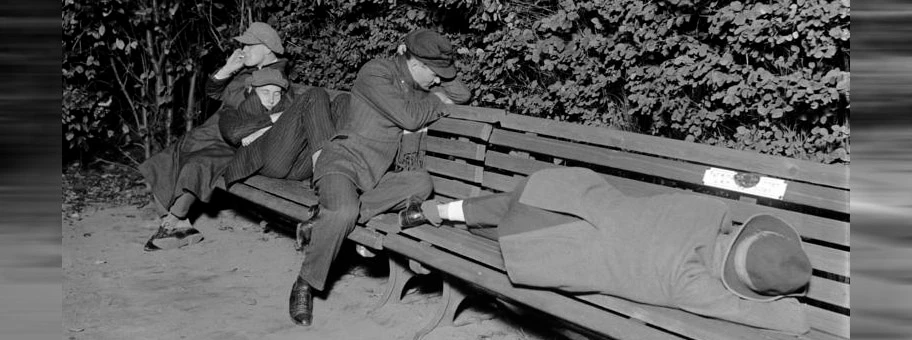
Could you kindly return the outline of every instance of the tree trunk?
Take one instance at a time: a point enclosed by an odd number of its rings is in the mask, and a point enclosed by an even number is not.
[[[164,126],[165,138],[165,144],[163,147],[169,146],[172,142],[172,138],[171,127],[173,124],[173,114],[174,110],[172,105],[169,105],[165,110],[165,122]],[[166,77],[167,81],[164,88],[165,93],[161,95],[163,98],[160,105],[164,105],[169,104],[163,99],[171,97],[170,101],[171,101],[173,105],[173,97],[171,95],[174,91],[174,78],[173,74],[169,73]]]
[[[193,67],[194,70],[191,76],[189,85],[187,98],[188,98],[184,116],[185,120],[185,130],[188,132],[193,128],[195,115],[195,93],[197,76],[199,72],[196,68],[194,62]]]
[[[151,158],[152,138],[151,132],[149,128],[148,121],[149,112],[147,108],[143,108],[141,113],[142,115],[142,126],[139,127],[143,141],[144,159],[147,160]]]

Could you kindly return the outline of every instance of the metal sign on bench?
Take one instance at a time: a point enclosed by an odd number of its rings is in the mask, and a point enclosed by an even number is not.
[[[781,200],[784,196],[787,188],[787,183],[785,180],[768,177],[752,173],[743,173],[735,171],[711,167],[704,172],[702,181],[704,185],[753,195]]]

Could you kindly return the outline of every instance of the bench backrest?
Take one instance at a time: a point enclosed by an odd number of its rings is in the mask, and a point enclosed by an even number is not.
[[[777,157],[602,128],[579,125],[505,113],[501,110],[460,106],[458,112],[433,124],[428,132],[425,165],[434,178],[435,190],[438,195],[454,199],[512,190],[518,181],[537,170],[551,167],[574,166],[589,168],[605,175],[606,180],[627,194],[641,196],[665,193],[686,192],[718,198],[730,207],[735,225],[752,215],[763,212],[775,214],[796,226],[802,235],[814,269],[808,296],[802,299],[814,332],[812,338],[849,338],[849,253],[848,166],[827,165],[781,157]],[[773,189],[760,193],[735,186],[721,188],[706,174],[708,170],[724,181],[732,172],[746,186],[760,178],[764,186],[767,181],[786,188],[780,198]]]

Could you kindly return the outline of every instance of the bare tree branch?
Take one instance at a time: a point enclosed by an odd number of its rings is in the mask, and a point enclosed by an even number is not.
[[[115,74],[115,78],[118,84],[121,91],[128,102],[129,105],[134,117],[134,120],[139,128],[139,114],[136,109],[135,104],[127,91],[125,83],[121,76],[116,63],[116,58],[110,57],[112,61],[111,64]]]

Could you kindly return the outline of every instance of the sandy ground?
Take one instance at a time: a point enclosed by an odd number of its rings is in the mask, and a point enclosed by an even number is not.
[[[291,238],[283,233],[266,232],[257,222],[233,210],[221,210],[202,215],[195,224],[207,237],[202,243],[180,249],[144,253],[141,247],[153,231],[154,209],[129,206],[105,207],[89,206],[78,216],[68,216],[63,224],[63,324],[66,339],[411,339],[433,313],[440,298],[440,284],[429,278],[401,300],[371,313],[371,307],[383,292],[386,275],[386,260],[381,257],[366,259],[354,254],[353,247],[343,249],[343,257],[336,267],[336,281],[329,294],[315,299],[315,321],[310,328],[293,325],[287,313],[288,292],[300,262]],[[530,329],[530,322],[502,313],[490,304],[467,308],[456,321],[469,324],[460,327],[438,328],[425,339],[546,339],[555,337],[548,331]]]

